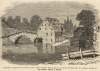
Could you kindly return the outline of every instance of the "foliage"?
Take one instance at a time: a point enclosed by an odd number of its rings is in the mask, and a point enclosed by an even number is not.
[[[36,31],[38,27],[42,22],[42,19],[39,17],[41,16],[35,15],[31,17],[30,20],[27,18],[23,17],[23,18],[20,16],[14,16],[16,17],[10,16],[6,17],[2,17],[2,21],[1,19],[3,25],[7,25],[8,28],[13,28],[21,30],[28,31],[28,30],[31,31]]]
[[[93,47],[94,37],[93,39],[94,35],[94,29],[95,21],[95,17],[94,13],[90,10],[83,10],[77,15],[76,19],[80,21],[80,26],[83,26],[81,27],[85,29],[81,30],[84,32],[80,32],[81,34],[79,38],[79,47],[82,48],[89,48]]]
[[[65,19],[64,21],[64,25],[65,33],[72,34],[74,29],[74,28],[71,18],[70,20],[68,16],[66,21]]]
[[[33,29],[34,30],[36,30],[38,26],[42,23],[42,19],[39,17],[41,16],[35,15],[33,16],[32,16],[30,20],[31,26]]]

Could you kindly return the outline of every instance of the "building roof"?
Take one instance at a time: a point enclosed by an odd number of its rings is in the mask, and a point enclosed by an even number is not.
[[[46,20],[42,20],[44,21],[39,25],[38,29],[39,28],[44,25],[46,25],[44,24],[48,25],[51,30],[55,30],[54,29],[50,23]]]
[[[49,22],[49,21],[45,19],[45,21],[44,19],[42,24],[41,23],[40,26],[38,28],[41,26],[42,26],[43,23],[45,23],[46,22],[51,28],[52,29],[56,32],[61,32],[61,26],[63,26],[63,23],[61,23],[57,20],[58,21]]]

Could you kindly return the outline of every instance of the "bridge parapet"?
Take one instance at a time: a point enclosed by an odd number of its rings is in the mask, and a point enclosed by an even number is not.
[[[26,36],[28,38],[33,42],[36,37],[38,37],[37,34],[28,33],[22,32],[18,33],[17,33],[8,37],[12,42],[15,42],[18,38],[22,36]]]

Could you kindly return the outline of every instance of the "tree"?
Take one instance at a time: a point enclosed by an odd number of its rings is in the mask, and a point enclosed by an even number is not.
[[[21,17],[19,16],[15,16],[14,23],[16,25],[21,24]]]
[[[46,17],[46,20],[50,23],[55,23],[60,21],[56,18]]]
[[[41,16],[35,15],[33,16],[32,16],[30,20],[31,26],[33,29],[34,30],[36,30],[41,23],[42,23],[42,19],[39,17]]]
[[[82,48],[86,48],[84,49],[93,47],[94,37],[93,39],[94,35],[94,30],[95,20],[95,16],[93,11],[89,10],[82,10],[77,16],[76,18],[79,22],[80,20],[80,27],[81,25],[83,29],[83,33],[82,31],[81,34],[79,38],[79,47]]]
[[[83,25],[85,27],[92,27],[94,25],[95,21],[95,17],[94,13],[90,10],[83,10],[77,15],[76,19],[80,21],[80,25]]]
[[[63,24],[65,31],[65,33],[68,34],[72,34],[74,29],[74,28],[71,18],[70,20],[68,16],[66,21],[65,19],[64,22],[64,26]]]
[[[5,27],[9,25],[5,24],[7,22],[5,17],[1,17],[1,23],[3,27]]]
[[[14,18],[12,16],[8,16],[8,18],[6,22],[4,22],[8,25],[10,26],[8,27],[16,27],[12,25],[14,24]]]
[[[31,25],[30,24],[27,18],[23,18],[23,24],[29,26],[27,25]]]

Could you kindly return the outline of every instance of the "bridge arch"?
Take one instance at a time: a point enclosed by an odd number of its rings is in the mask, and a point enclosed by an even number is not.
[[[21,32],[23,33],[19,33],[9,37],[9,38],[12,42],[16,44],[20,38],[24,36],[30,40],[32,42],[34,42],[35,38],[39,37],[35,34],[29,33],[25,33]]]
[[[24,35],[19,35],[21,36],[17,37],[17,40],[16,38],[14,44],[22,44],[25,43],[23,44],[32,43],[34,42],[28,37]]]

